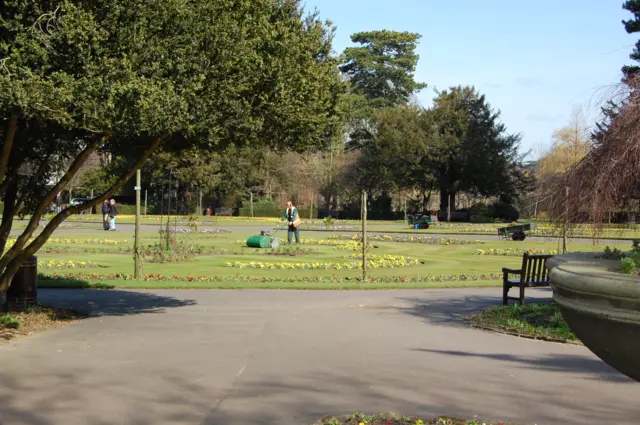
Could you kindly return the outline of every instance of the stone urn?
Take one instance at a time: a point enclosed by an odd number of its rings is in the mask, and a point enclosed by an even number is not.
[[[549,270],[550,285],[553,290],[553,296],[570,328],[587,347],[607,364],[635,380],[640,382],[640,277],[621,274],[615,271],[620,265],[619,261],[604,259],[602,253],[573,253],[553,257],[547,261],[546,266]]]

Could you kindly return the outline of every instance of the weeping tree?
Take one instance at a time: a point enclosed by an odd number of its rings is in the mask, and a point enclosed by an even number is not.
[[[5,203],[0,228],[0,297],[4,294],[20,265],[40,248],[66,217],[96,205],[119,189],[158,149],[216,151],[232,143],[242,146],[302,150],[322,147],[339,129],[339,100],[344,88],[338,74],[336,61],[331,55],[332,30],[315,15],[305,15],[297,0],[229,0],[207,1],[171,0],[91,0],[87,1],[5,0],[0,7],[0,195]],[[130,165],[117,176],[112,185],[92,201],[65,210],[51,218],[39,234],[34,233],[49,205],[95,151],[128,158]],[[15,216],[27,214],[28,225],[11,246],[6,246]]]
[[[550,214],[554,222],[565,229],[573,224],[588,221],[598,229],[607,222],[611,211],[630,211],[635,209],[634,203],[640,198],[640,76],[632,76],[626,84],[621,86],[626,93],[626,99],[617,109],[615,117],[607,118],[606,125],[601,127],[594,147],[584,158],[565,173],[557,177],[550,187],[548,196],[551,200]]]

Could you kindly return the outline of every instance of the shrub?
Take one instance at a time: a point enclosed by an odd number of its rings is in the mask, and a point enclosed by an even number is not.
[[[121,204],[117,204],[118,214],[123,215],[135,215],[136,213],[136,206],[134,205]],[[141,209],[141,215],[144,211],[144,207],[142,204]]]
[[[20,323],[16,318],[9,316],[0,316],[0,327],[12,328],[16,329],[19,328]]]
[[[621,264],[620,271],[625,274],[633,274],[636,269],[636,265],[635,261],[631,258],[630,257],[626,257],[621,260]]]
[[[472,215],[470,221],[473,223],[490,223],[494,220],[488,216],[484,215]]]
[[[512,204],[495,203],[492,207],[493,212],[492,217],[501,219],[505,222],[513,222],[517,221],[520,217],[520,215],[516,208]]]

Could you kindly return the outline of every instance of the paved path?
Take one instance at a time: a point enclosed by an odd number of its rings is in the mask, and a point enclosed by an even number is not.
[[[637,424],[640,416],[640,385],[617,373],[583,347],[540,342],[499,335],[469,328],[459,321],[464,315],[500,300],[497,288],[458,290],[380,291],[103,291],[75,290],[41,291],[41,299],[50,304],[72,306],[92,313],[93,317],[70,326],[0,347],[0,424],[59,425],[165,424],[240,425],[304,425],[325,414],[390,411],[426,415],[480,416],[540,425]],[[550,292],[542,289],[528,292],[531,298],[549,298]]]
[[[431,233],[428,231],[419,231],[411,233],[402,233],[369,231],[369,234],[400,236],[418,236],[447,237],[455,239],[472,239],[497,241],[501,240],[495,235],[488,234],[480,235],[450,234]],[[201,226],[204,228],[220,228],[232,231],[250,231],[258,234],[262,230],[274,231],[275,227],[271,225],[253,225],[251,226]],[[60,228],[55,231],[54,236],[59,234],[70,233],[90,233],[103,229],[99,223],[95,223],[95,228]],[[561,243],[561,239],[554,237],[527,237],[526,241]],[[631,241],[627,240],[611,239],[597,239],[598,244],[607,244],[611,245],[616,244],[630,245]],[[133,234],[135,225],[131,224],[117,224],[118,232]],[[593,239],[585,238],[568,238],[569,242],[590,244],[593,243]],[[319,235],[328,234],[330,232],[307,230],[301,227],[301,233],[304,238],[305,234]],[[140,226],[142,231],[158,231],[158,225],[145,224]],[[338,229],[330,233],[335,234],[344,234],[353,235],[353,232],[346,232]],[[22,233],[23,229],[12,230],[11,234],[16,235]],[[280,233],[286,237],[286,231],[281,229]],[[93,223],[83,223],[84,227]],[[513,242],[517,244],[521,242]]]

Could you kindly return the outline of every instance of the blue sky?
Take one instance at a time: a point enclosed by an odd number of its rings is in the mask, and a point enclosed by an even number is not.
[[[436,88],[441,90],[454,85],[472,85],[485,94],[492,107],[501,111],[503,121],[510,132],[523,134],[521,151],[533,150],[532,156],[550,144],[553,131],[568,122],[574,106],[581,106],[592,122],[608,89],[619,81],[622,65],[630,63],[628,56],[640,35],[627,35],[620,20],[632,16],[622,9],[622,0],[387,0],[306,0],[306,10],[317,8],[324,19],[329,19],[338,27],[334,47],[338,53],[351,44],[350,35],[355,32],[379,29],[416,32],[422,35],[418,49],[420,59],[415,78],[430,85],[417,96],[425,107],[430,105]]]

